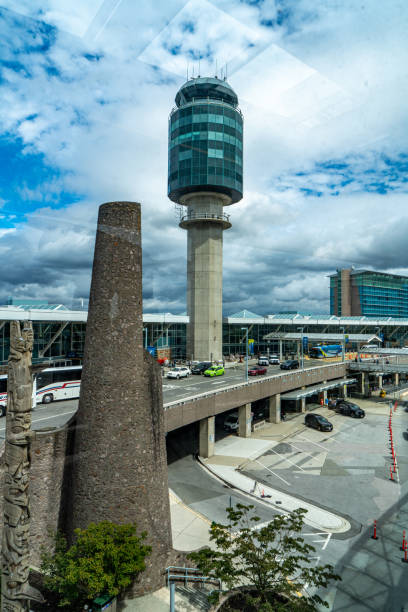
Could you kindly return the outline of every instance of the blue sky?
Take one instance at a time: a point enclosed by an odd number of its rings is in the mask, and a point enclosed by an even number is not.
[[[244,116],[244,199],[229,209],[233,226],[224,236],[224,307],[226,314],[246,308],[261,314],[289,310],[328,312],[328,274],[338,267],[352,265],[408,273],[406,238],[408,230],[407,201],[407,45],[408,7],[396,0],[340,3],[317,0],[213,0],[157,0],[87,0],[73,5],[66,0],[0,0],[0,252],[6,264],[0,272],[0,303],[10,295],[69,303],[88,296],[98,206],[105,201],[127,199],[142,203],[145,311],[185,311],[186,233],[178,227],[176,210],[166,196],[167,166],[167,118],[177,91],[188,75],[225,75],[237,93]]]

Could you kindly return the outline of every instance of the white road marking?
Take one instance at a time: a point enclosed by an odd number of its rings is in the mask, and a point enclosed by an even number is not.
[[[76,412],[76,408],[69,411],[70,412],[59,413],[55,415],[51,415],[46,417],[42,417],[38,419],[32,419],[32,424],[34,424],[40,421],[53,419],[57,418],[61,416],[65,416],[72,413]],[[1,432],[5,431],[5,427],[1,428],[0,427],[0,432]]]
[[[305,471],[302,467],[291,461],[276,451],[272,450],[274,449],[269,449],[269,452],[273,452],[280,457],[285,461],[296,467],[302,471]]]
[[[323,543],[322,550],[325,550],[331,538],[332,534],[330,531],[330,533],[326,532],[316,532],[314,533],[302,533],[302,536],[306,537],[307,536],[317,536],[322,535],[326,536],[324,539],[312,540],[313,543]]]
[[[327,536],[326,541],[323,547],[322,546],[322,550],[325,550],[331,538],[332,534],[333,533],[328,533]]]
[[[292,485],[283,478],[261,463],[261,462],[256,459],[253,459],[253,461],[258,463],[265,469],[284,482],[289,486],[291,486]]]
[[[292,442],[289,442],[290,445],[297,450],[303,454],[308,456],[312,458],[312,459],[316,459],[318,457],[308,454],[310,453],[307,453],[293,444]]]
[[[328,449],[320,444],[313,441],[307,438],[301,437],[303,436],[298,436],[299,438],[304,440],[310,443],[320,447],[321,448],[323,448],[327,453],[328,451]]]

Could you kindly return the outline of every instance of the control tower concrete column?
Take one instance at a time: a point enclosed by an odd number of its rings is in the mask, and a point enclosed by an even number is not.
[[[182,197],[182,203],[188,207],[188,213],[180,220],[180,226],[188,231],[187,246],[187,311],[189,315],[189,324],[187,328],[187,358],[201,361],[222,359],[222,267],[223,245],[223,231],[231,226],[227,216],[223,214],[223,206],[229,203],[229,198],[223,194],[207,193],[203,192],[196,194],[190,194]]]
[[[231,226],[228,215],[223,212],[224,208],[239,201],[242,197],[243,184],[242,179],[243,121],[236,94],[225,80],[198,77],[189,80],[180,89],[175,97],[176,105],[169,117],[169,162],[168,195],[171,200],[185,207],[180,220],[180,226],[188,231],[187,250],[187,313],[190,317],[187,332],[187,358],[203,361],[222,360],[222,265],[223,231]]]

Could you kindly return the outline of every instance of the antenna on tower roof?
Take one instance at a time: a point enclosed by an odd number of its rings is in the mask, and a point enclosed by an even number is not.
[[[187,61],[187,68],[186,72],[187,80],[186,78],[187,82],[189,77],[188,74],[188,66],[189,68],[188,63]]]
[[[200,77],[200,57],[199,59],[199,64],[198,73],[198,77]]]
[[[215,61],[216,65],[215,76],[215,78],[218,78],[217,73],[218,72],[217,59]]]
[[[227,75],[228,77],[227,72],[228,62],[226,62],[225,67],[225,75],[224,80],[227,80]]]

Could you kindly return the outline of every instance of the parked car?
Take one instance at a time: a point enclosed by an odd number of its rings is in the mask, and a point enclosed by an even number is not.
[[[332,423],[322,416],[318,414],[314,413],[308,413],[305,417],[305,426],[310,427],[317,429],[321,431],[332,431],[333,427]]]
[[[269,364],[272,365],[280,365],[280,361],[277,355],[269,355]]]
[[[366,412],[356,404],[346,400],[338,400],[336,403],[335,409],[338,413],[355,418],[364,418]]]
[[[258,365],[263,366],[267,366],[269,365],[269,361],[268,357],[264,356],[260,356],[258,359]]]
[[[299,361],[297,360],[286,360],[286,361],[280,364],[280,369],[285,370],[295,369],[299,368]]]
[[[167,378],[179,379],[183,377],[188,377],[191,373],[190,369],[187,367],[175,367],[170,369],[167,373]]]
[[[252,416],[252,419],[254,422],[266,419],[267,417],[267,413],[266,409],[262,408],[258,408],[260,409],[254,409],[251,416]]]
[[[257,375],[263,375],[267,373],[267,369],[266,367],[258,366],[255,365],[248,369],[248,375],[254,376]]]
[[[204,371],[204,376],[210,377],[222,375],[225,373],[224,367],[220,365],[214,365]]]
[[[224,420],[224,430],[229,431],[235,431],[238,429],[239,425],[239,420],[238,413],[233,413],[229,414]]]
[[[198,374],[198,375],[202,374],[213,365],[212,364],[211,362],[200,362],[191,367],[191,373],[194,374]]]

